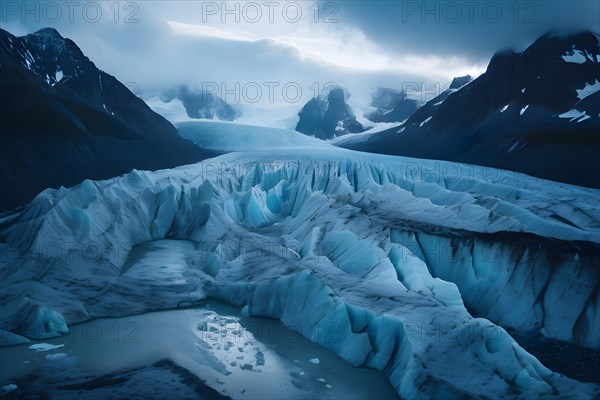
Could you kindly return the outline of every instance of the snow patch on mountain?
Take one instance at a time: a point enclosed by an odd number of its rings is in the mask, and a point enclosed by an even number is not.
[[[3,191],[0,197],[0,211],[25,204],[47,187],[78,184],[87,178],[101,179],[128,172],[133,168],[155,169],[175,166],[208,158],[207,154],[179,136],[175,128],[159,115],[155,113],[127,87],[112,76],[98,69],[73,41],[62,37],[55,29],[47,28],[25,36],[17,37],[0,28],[0,94],[11,101],[3,102],[0,111],[2,126],[0,132],[3,185],[20,189]],[[24,102],[24,96],[31,98]]]
[[[299,121],[298,110],[298,106],[294,105],[290,106],[283,106],[271,107],[251,105],[241,104],[236,104],[235,107],[242,115],[234,121],[234,122],[246,125],[251,125],[292,130],[294,130]]]
[[[585,86],[581,89],[576,89],[577,95],[577,97],[581,100],[599,91],[600,91],[600,82],[597,78],[594,83],[591,84],[586,82]]]
[[[402,121],[400,122],[383,122],[377,123],[369,122],[371,127],[363,132],[357,133],[350,135],[346,135],[335,138],[327,142],[333,144],[338,145],[342,143],[358,143],[363,142],[367,140],[371,137],[380,132],[393,128],[402,126],[406,121]]]
[[[419,126],[421,127],[430,121],[433,117],[431,116],[427,117],[426,119],[421,122]]]
[[[147,102],[153,110],[173,122],[178,122],[193,119],[212,119],[228,121],[232,121],[239,117],[240,113],[218,96],[210,92],[192,89],[183,85],[177,88],[163,91],[153,90],[149,91],[145,96]]]
[[[195,120],[188,116],[184,105],[177,97],[167,102],[163,101],[159,96],[145,98],[144,100],[152,110],[174,124],[184,121],[192,121]]]
[[[591,117],[587,115],[585,111],[580,111],[576,109],[572,109],[568,111],[557,116],[560,118],[565,118],[571,120],[568,122],[580,122],[582,121],[590,118]]]
[[[569,52],[562,56],[563,60],[566,62],[579,64],[583,64],[587,59],[586,55],[580,50],[573,48],[574,49],[570,52]]]
[[[419,108],[403,126],[406,130],[399,136],[396,128],[381,132],[362,141],[339,141],[340,146],[363,151],[411,156],[419,158],[442,159],[516,170],[549,179],[597,188],[600,181],[600,162],[597,156],[600,108],[598,100],[600,85],[600,70],[596,61],[600,53],[600,43],[596,34],[589,32],[558,34],[551,32],[540,37],[522,52],[500,51],[493,56],[485,73],[462,87],[458,82],[456,92],[445,91]],[[507,151],[519,138],[529,143],[522,151]],[[578,110],[586,115],[572,115],[568,110]],[[563,62],[563,54],[566,60],[579,63]],[[431,122],[424,122],[433,115]]]

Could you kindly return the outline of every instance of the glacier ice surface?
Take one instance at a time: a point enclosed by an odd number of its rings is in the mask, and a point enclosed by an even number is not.
[[[272,317],[354,364],[383,370],[402,398],[443,397],[594,397],[599,387],[577,382],[550,371],[518,345],[500,325],[540,332],[549,337],[595,348],[600,348],[597,260],[600,232],[597,201],[600,191],[537,179],[522,174],[454,163],[375,155],[316,147],[300,154],[298,149],[233,153],[197,164],[155,172],[137,171],[109,180],[83,183],[70,189],[45,190],[1,228],[6,247],[0,320],[8,331],[34,339],[68,333],[67,324],[89,319],[192,305],[210,296],[242,308],[244,315]]]

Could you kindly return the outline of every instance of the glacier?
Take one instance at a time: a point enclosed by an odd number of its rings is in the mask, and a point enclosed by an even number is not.
[[[244,315],[278,318],[289,328],[333,351],[353,365],[372,367],[385,373],[401,398],[592,398],[600,393],[598,385],[578,382],[548,369],[518,344],[505,329],[536,332],[550,338],[595,349],[600,349],[600,256],[599,190],[548,181],[513,172],[456,163],[378,155],[318,146],[308,148],[234,152],[195,164],[153,172],[135,170],[128,174],[103,181],[85,181],[76,187],[45,190],[24,208],[0,219],[2,258],[1,327],[16,341],[50,338],[67,333],[69,325],[91,319],[197,305],[209,297],[240,307]]]
[[[248,125],[237,122],[193,121],[178,122],[176,126],[181,136],[193,142],[202,148],[220,153],[235,151],[253,151],[272,150],[276,148],[301,149],[305,150],[312,147],[327,148],[332,147],[321,140],[303,134],[294,130],[271,127]]]

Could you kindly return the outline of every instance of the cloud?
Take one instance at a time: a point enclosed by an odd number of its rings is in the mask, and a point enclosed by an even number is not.
[[[172,30],[180,34],[194,36],[202,38],[211,38],[235,41],[247,42],[254,41],[253,39],[213,27],[209,26],[195,25],[174,21],[167,21],[167,23]]]
[[[600,28],[600,2],[584,0],[556,1],[500,1],[488,0],[466,1],[404,1],[373,0],[340,2],[338,16],[340,23],[352,25],[362,30],[369,38],[392,51],[447,56],[465,57],[475,62],[487,62],[496,51],[506,48],[523,49],[541,35],[552,29],[583,30],[592,30],[597,32]]]
[[[94,22],[75,12],[75,19],[62,18],[56,21],[16,13],[3,22],[3,27],[16,34],[25,34],[50,25],[75,41],[98,66],[124,82],[132,82],[144,91],[185,83],[193,87],[218,86],[222,96],[231,102],[249,102],[249,91],[261,88],[260,103],[291,103],[301,105],[331,81],[345,87],[353,93],[352,102],[368,102],[368,94],[379,85],[402,89],[418,87],[430,98],[433,91],[440,90],[455,76],[470,74],[475,76],[483,72],[492,54],[503,47],[526,45],[550,27],[580,23],[585,28],[597,17],[597,2],[582,2],[582,10],[575,6],[565,8],[566,2],[535,2],[537,23],[524,23],[530,12],[520,1],[518,24],[511,17],[508,2],[494,3],[502,6],[502,18],[494,24],[478,10],[470,22],[464,9],[466,3],[451,2],[463,8],[461,20],[448,22],[447,2],[426,2],[430,8],[440,10],[423,14],[423,2],[371,1],[321,2],[280,2],[272,9],[265,8],[264,3],[257,2],[258,12],[246,2],[204,2],[80,2],[78,11],[93,3],[100,6],[102,18]],[[13,2],[19,6],[36,7],[42,13],[45,2]],[[292,94],[299,86],[301,94],[297,100]],[[489,2],[477,2],[483,10]]]
[[[255,66],[262,70],[266,69],[273,73],[291,61],[295,64],[299,63],[306,69],[319,69],[322,76],[348,77],[358,73],[361,79],[365,79],[365,74],[371,73],[375,76],[396,76],[396,81],[403,76],[415,80],[429,81],[450,80],[455,76],[470,73],[476,75],[484,71],[485,64],[471,63],[468,59],[457,57],[441,57],[431,54],[393,54],[371,41],[358,29],[336,25],[317,28],[297,24],[285,34],[270,32],[261,33],[258,29],[249,34],[244,27],[233,24],[227,26],[231,31],[216,27],[169,21],[169,25],[177,34],[204,41],[208,39],[220,39],[219,48],[229,48],[241,57],[244,52],[240,44],[226,42],[246,42],[247,48],[253,48],[259,43],[264,43],[262,50],[276,55],[268,61],[273,63]],[[297,70],[298,76],[288,76],[288,80],[302,77],[302,72]],[[255,64],[253,60],[244,59],[244,63]],[[255,57],[259,59],[263,56],[257,50]]]

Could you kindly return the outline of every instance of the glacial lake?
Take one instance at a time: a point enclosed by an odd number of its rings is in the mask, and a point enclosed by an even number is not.
[[[98,377],[119,371],[150,365],[166,358],[184,368],[222,394],[238,399],[279,399],[283,398],[306,399],[398,399],[398,395],[384,374],[372,369],[354,367],[329,350],[315,344],[298,333],[290,330],[275,319],[242,316],[238,308],[216,301],[209,300],[200,307],[162,311],[117,318],[102,318],[70,326],[70,334],[62,337],[0,348],[0,387],[35,376],[34,371],[67,358],[76,359],[79,367],[88,374]],[[68,378],[70,372],[68,367],[59,372]],[[30,347],[41,342],[47,345]]]

